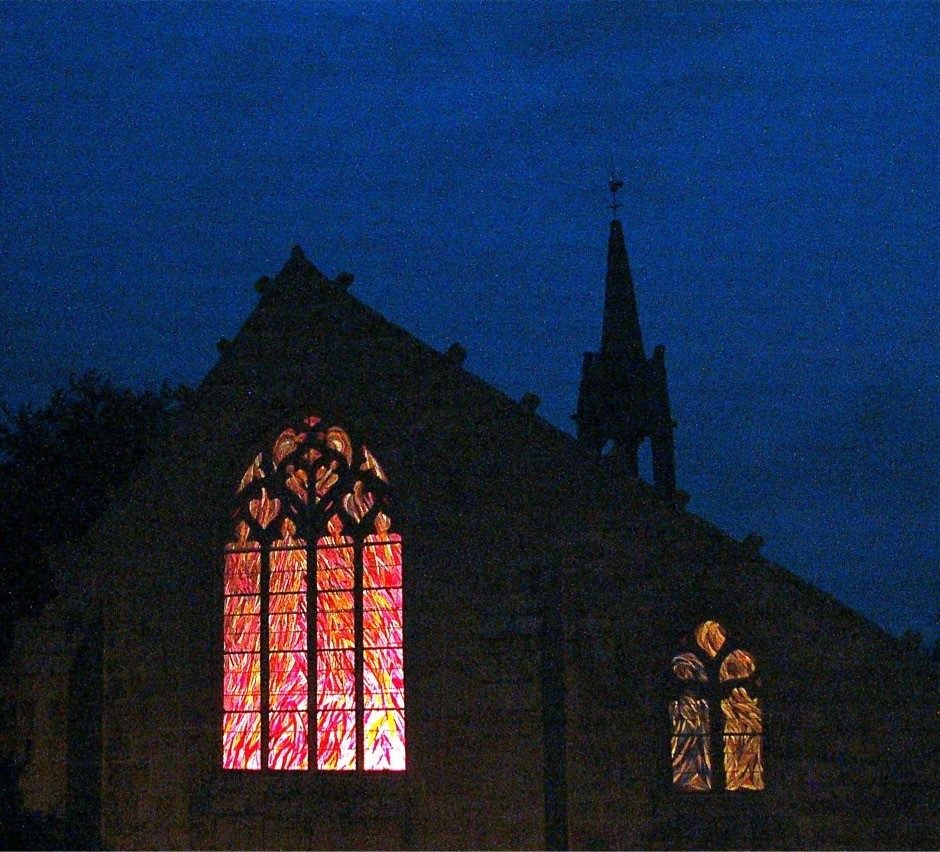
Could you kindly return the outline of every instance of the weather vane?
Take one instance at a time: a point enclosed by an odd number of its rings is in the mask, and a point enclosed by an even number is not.
[[[620,205],[617,199],[617,193],[624,185],[623,180],[617,177],[615,169],[612,162],[611,167],[611,175],[609,183],[609,187],[612,198],[612,202],[608,208],[615,214],[615,217]]]

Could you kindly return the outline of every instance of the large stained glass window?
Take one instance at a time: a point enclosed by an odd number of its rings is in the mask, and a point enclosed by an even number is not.
[[[388,479],[374,456],[339,426],[310,416],[288,428],[252,461],[240,482],[233,516],[235,534],[224,550],[224,582],[222,765],[229,770],[403,770],[405,766],[405,715],[403,645],[402,540],[391,519]]]
[[[674,786],[680,790],[698,792],[716,790],[762,790],[764,786],[762,751],[763,727],[755,660],[749,652],[733,647],[723,626],[716,621],[705,621],[696,628],[685,649],[672,659],[673,698],[670,702],[672,774]]]

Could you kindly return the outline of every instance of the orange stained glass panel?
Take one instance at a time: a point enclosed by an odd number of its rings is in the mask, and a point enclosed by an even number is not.
[[[322,649],[339,649],[355,647],[354,614],[352,610],[331,611],[320,609],[317,614],[317,648]]]
[[[268,768],[278,770],[300,770],[308,768],[308,733],[306,712],[271,712],[269,725],[270,735],[268,758]]]
[[[760,790],[764,788],[762,756],[762,718],[758,700],[750,696],[744,687],[735,687],[721,705],[724,718],[724,760],[727,790],[745,789]]]
[[[354,584],[354,574],[352,566],[326,569],[317,571],[317,587],[318,591],[323,591],[352,589]]]
[[[727,637],[725,630],[718,622],[712,621],[705,621],[696,628],[695,635],[696,641],[700,648],[707,653],[709,657],[715,657],[723,646]]]
[[[356,763],[356,724],[354,711],[330,709],[317,711],[317,768],[323,770],[354,770]]]
[[[223,688],[223,709],[227,711],[259,711],[261,694],[260,654],[235,653],[224,655]]]
[[[396,709],[386,710],[366,710],[364,714],[364,769],[369,770],[405,770],[405,732],[404,711]]]
[[[327,429],[325,435],[325,443],[334,450],[342,455],[348,465],[352,465],[352,456],[353,452],[352,443],[349,436],[345,430],[338,426],[334,426]]]
[[[306,471],[301,468],[296,468],[292,465],[288,464],[286,468],[287,474],[285,480],[286,485],[294,494],[300,498],[303,503],[307,503],[309,495],[308,492],[308,476]]]
[[[225,605],[223,645],[226,652],[256,652],[260,650],[260,598],[256,596],[233,596],[225,598]]]
[[[337,592],[322,592],[317,595],[317,599],[318,611],[332,611],[354,610],[354,599],[352,591],[339,591]]]
[[[402,609],[402,591],[399,587],[390,589],[364,589],[363,594],[363,609],[366,611],[373,610]]]
[[[306,594],[286,593],[284,594],[271,594],[269,601],[269,611],[273,613],[283,612],[285,613],[306,612]]]
[[[270,498],[266,488],[262,488],[261,493],[259,498],[249,501],[249,511],[257,523],[263,528],[267,528],[277,516],[280,510],[281,502],[276,498]]]
[[[307,589],[306,574],[306,553],[304,549],[272,549],[270,556],[270,592],[275,593],[305,593]]]
[[[336,540],[332,538],[321,538],[318,543],[317,552],[317,589],[353,588],[354,551],[349,538],[340,538],[340,546],[333,544]]]
[[[719,673],[719,681],[743,679],[749,678],[755,673],[756,669],[755,661],[751,655],[743,650],[738,649],[731,652],[722,662]]]
[[[238,489],[239,493],[245,489],[253,480],[263,478],[264,474],[262,468],[262,455],[260,452],[246,470],[243,476]]]
[[[244,769],[257,770],[261,768],[260,751],[261,713],[227,712],[223,716],[223,769]]]
[[[275,442],[273,448],[273,458],[275,465],[280,465],[287,456],[291,453],[305,440],[307,436],[304,432],[298,433],[293,428],[288,428],[282,432]]]
[[[711,761],[709,747],[709,739],[710,727],[707,701],[689,696],[683,696],[677,701],[670,702],[670,713],[672,724],[672,736],[671,741],[673,780],[674,784],[681,789],[692,791],[703,791],[711,789]]]
[[[358,522],[364,517],[374,504],[374,498],[371,492],[364,491],[362,484],[357,481],[352,492],[345,495],[343,499],[343,506],[347,513]]]
[[[369,471],[379,479],[384,482],[388,482],[387,478],[381,466],[375,458],[367,448],[362,447],[364,461],[360,466],[360,470]]]
[[[706,682],[708,678],[704,665],[701,661],[694,653],[686,652],[673,657],[672,666],[675,676],[681,680],[689,681]]]
[[[302,651],[307,649],[307,621],[305,611],[298,612],[279,612],[269,614],[269,646],[271,651]]]

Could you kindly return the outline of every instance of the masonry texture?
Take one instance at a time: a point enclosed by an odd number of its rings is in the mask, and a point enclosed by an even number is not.
[[[66,591],[37,623],[21,626],[17,660],[19,724],[35,745],[22,785],[28,807],[85,821],[96,843],[121,848],[338,848],[937,847],[937,706],[934,669],[855,613],[684,509],[681,495],[645,484],[616,461],[550,426],[528,405],[510,399],[357,301],[345,280],[328,280],[296,248],[282,272],[262,285],[260,303],[188,403],[179,427],[76,551],[59,557]],[[402,773],[226,772],[221,769],[222,547],[231,536],[230,514],[237,484],[250,460],[290,422],[312,412],[342,423],[379,458],[392,484],[396,525],[404,537],[408,769]],[[688,794],[673,790],[670,762],[669,665],[682,637],[710,617],[723,623],[736,644],[753,652],[763,686],[765,789],[761,792]]]

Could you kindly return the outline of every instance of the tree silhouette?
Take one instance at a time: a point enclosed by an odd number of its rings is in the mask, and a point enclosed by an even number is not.
[[[66,387],[56,390],[44,407],[25,406],[14,412],[4,405],[0,411],[0,564],[3,580],[0,590],[0,605],[6,615],[0,637],[0,661],[9,655],[13,620],[38,613],[58,590],[48,561],[48,549],[79,539],[103,513],[116,489],[122,485],[158,438],[173,426],[184,389],[164,386],[157,392],[118,388],[94,370],[77,377],[72,375]]]

